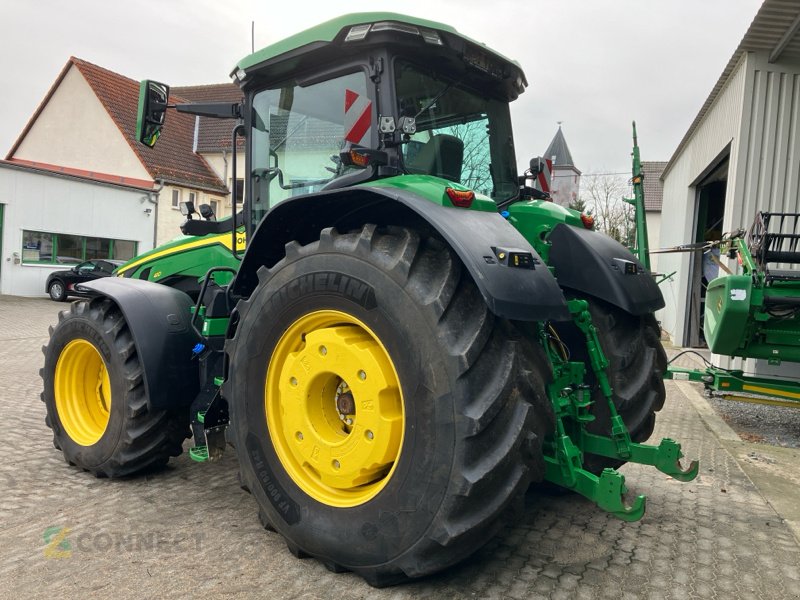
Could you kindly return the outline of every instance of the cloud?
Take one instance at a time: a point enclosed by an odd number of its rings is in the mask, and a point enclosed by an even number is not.
[[[556,121],[564,121],[564,132],[577,166],[584,171],[629,169],[630,121],[637,118],[644,160],[668,160],[761,5],[758,0],[720,0],[659,2],[562,0],[558,2],[498,0],[489,4],[479,0],[407,1],[401,6],[380,0],[369,5],[372,10],[397,11],[450,24],[467,35],[520,62],[531,85],[512,107],[519,165],[545,150],[556,130]],[[5,58],[0,78],[4,109],[0,121],[0,150],[5,154],[71,54],[137,79],[152,78],[180,85],[229,81],[228,76],[236,62],[250,52],[251,21],[255,21],[255,45],[259,48],[342,13],[341,4],[318,1],[297,1],[278,10],[262,0],[187,0],[120,3],[100,0],[44,1],[5,3],[0,12],[5,31],[0,38],[0,52]]]

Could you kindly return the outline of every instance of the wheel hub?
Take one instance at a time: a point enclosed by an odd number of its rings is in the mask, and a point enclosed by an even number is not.
[[[320,501],[337,506],[352,506],[370,499],[387,483],[391,469],[399,457],[403,433],[403,405],[398,379],[391,360],[382,344],[365,326],[348,315],[334,311],[324,311],[301,318],[284,335],[275,350],[268,370],[266,407],[270,434],[279,457],[290,476],[305,492]]]
[[[59,356],[54,375],[54,391],[56,407],[59,419],[67,434],[76,443],[83,446],[90,446],[98,442],[106,430],[110,418],[111,400],[111,382],[106,365],[98,349],[86,339],[74,339],[66,345]]]

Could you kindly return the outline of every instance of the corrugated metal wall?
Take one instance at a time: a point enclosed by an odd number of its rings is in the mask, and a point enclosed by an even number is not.
[[[798,120],[800,116],[800,64],[767,64],[766,53],[750,54],[752,94],[745,98],[740,139],[741,153],[741,173],[737,173],[735,200],[727,205],[726,224],[731,228],[739,226],[746,227],[751,223],[757,210],[777,212],[797,212],[800,186],[800,138],[798,130]]]

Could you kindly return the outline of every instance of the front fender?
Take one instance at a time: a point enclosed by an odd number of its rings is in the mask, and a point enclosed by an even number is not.
[[[385,225],[416,223],[432,227],[456,252],[477,285],[489,309],[499,317],[523,321],[566,320],[570,318],[564,297],[555,279],[537,253],[519,232],[497,213],[440,206],[408,190],[378,186],[360,186],[293,198],[280,203],[265,216],[251,240],[234,284],[234,293],[247,296],[254,288],[257,281],[256,273],[261,264],[270,267],[283,258],[285,244],[293,240],[306,244],[315,241],[323,228],[332,227],[345,231],[366,223]],[[533,268],[518,268],[511,264],[508,251],[518,251],[530,255]]]
[[[148,407],[154,409],[171,409],[189,406],[199,391],[199,370],[198,361],[192,359],[192,350],[201,339],[190,325],[192,301],[184,292],[159,284],[141,280],[110,277],[100,279],[81,285],[114,301],[123,313],[135,344],[138,356],[143,368],[143,377],[148,400]]]

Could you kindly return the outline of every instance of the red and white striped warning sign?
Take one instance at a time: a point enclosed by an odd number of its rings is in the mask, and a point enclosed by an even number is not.
[[[551,159],[545,159],[546,168],[538,173],[534,187],[543,192],[550,193],[551,191],[551,184],[553,164]]]
[[[345,140],[357,144],[361,144],[364,139],[368,140],[371,129],[372,117],[372,104],[369,99],[351,90],[346,89],[344,109],[345,113],[344,122]]]

